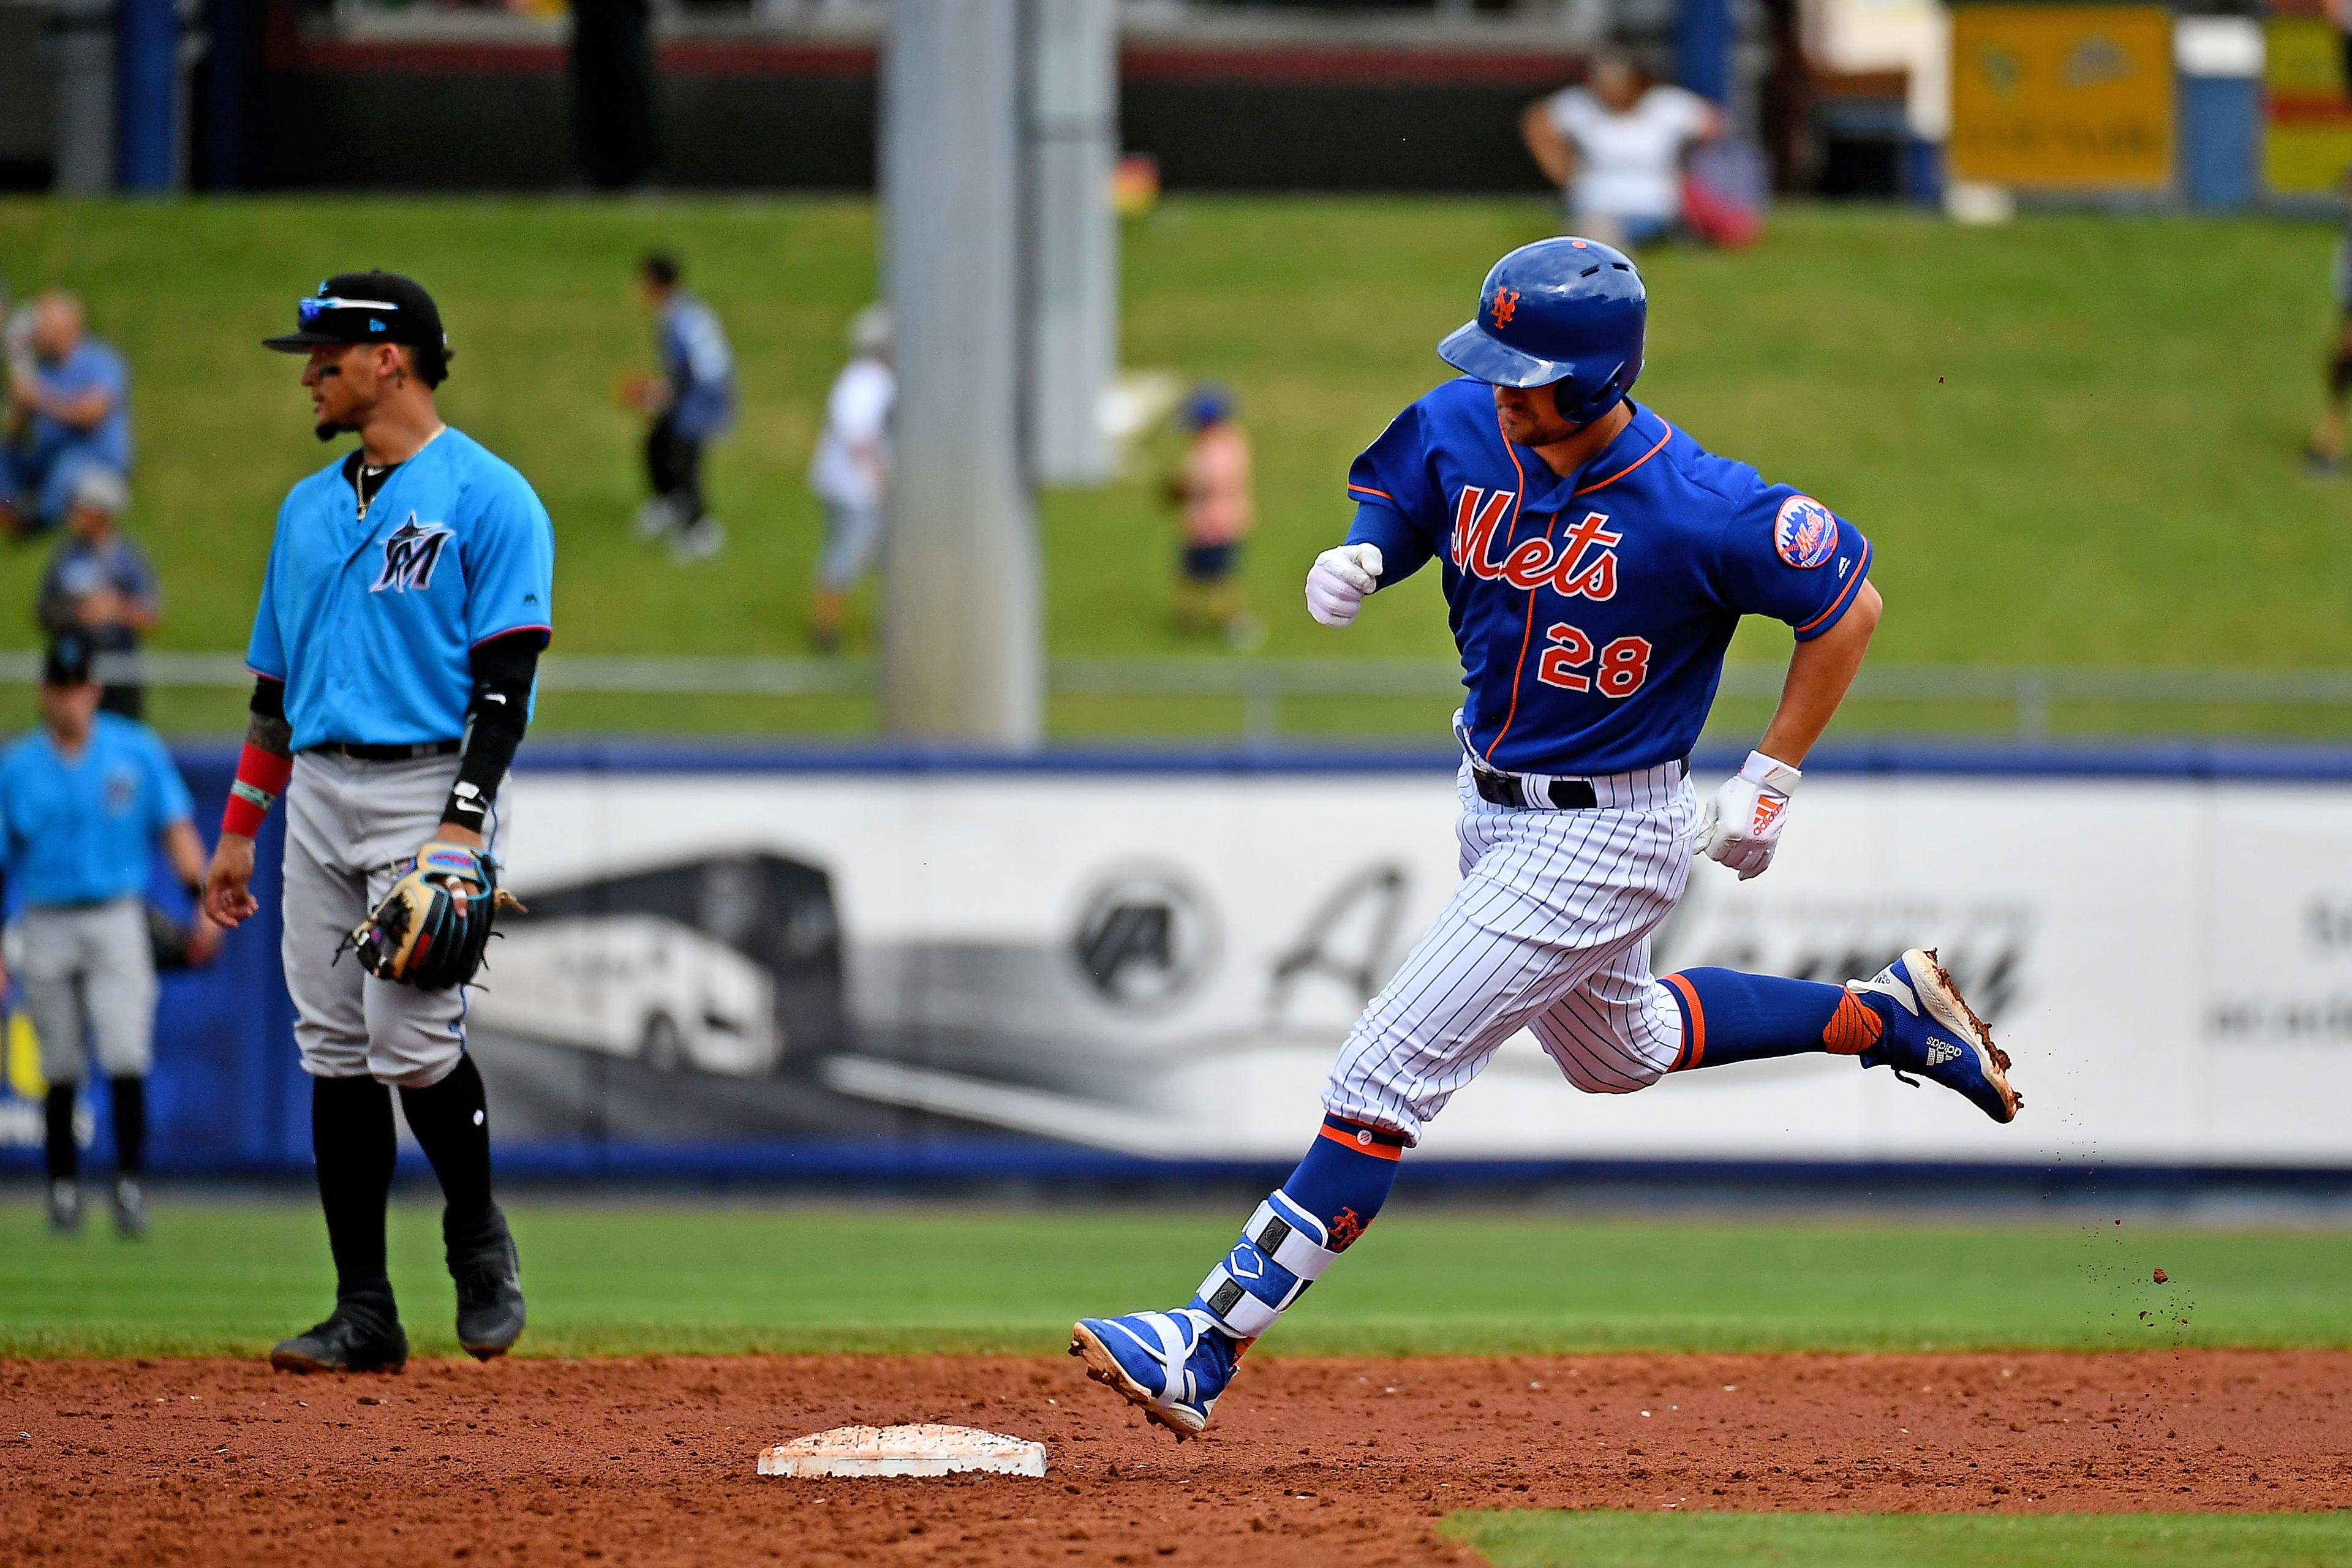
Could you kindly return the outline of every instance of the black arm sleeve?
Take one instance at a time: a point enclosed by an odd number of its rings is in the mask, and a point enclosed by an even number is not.
[[[526,728],[529,701],[539,657],[548,638],[543,631],[525,629],[487,640],[471,650],[472,683],[457,775],[441,819],[483,833],[498,789],[512,762]]]
[[[284,683],[268,676],[257,676],[248,708],[253,714],[264,720],[284,721]]]

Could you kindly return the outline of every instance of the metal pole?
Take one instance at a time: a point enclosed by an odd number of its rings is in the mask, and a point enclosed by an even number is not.
[[[54,187],[58,195],[83,196],[109,195],[115,184],[115,5],[112,0],[57,0],[48,18],[56,56],[57,144]]]
[[[182,121],[179,103],[180,32],[174,0],[121,0],[118,27],[118,177],[121,191],[156,195],[173,191],[179,166],[177,142]]]
[[[1041,484],[1101,485],[1112,478],[1112,450],[1099,426],[1098,407],[1117,372],[1118,325],[1117,228],[1110,200],[1117,150],[1117,22],[1114,0],[1029,0],[1028,139],[1030,308],[1027,434],[1033,474]]]
[[[1021,0],[897,0],[892,7],[884,85],[885,275],[898,382],[884,577],[881,706],[885,726],[897,734],[1029,749],[1042,741],[1044,701],[1038,545],[1017,430],[1021,384]]]

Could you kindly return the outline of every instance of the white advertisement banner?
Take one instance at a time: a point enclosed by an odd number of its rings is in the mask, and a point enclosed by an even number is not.
[[[1457,874],[1453,780],[1440,772],[522,772],[511,784],[500,848],[530,913],[506,925],[472,1019],[509,1134],[690,1140],[800,1135],[1020,1136],[1139,1155],[1286,1160],[1312,1136],[1321,1082],[1352,1020],[1447,897]],[[1514,1040],[1433,1124],[1423,1145],[1433,1157],[1630,1160],[1914,1161],[2352,1166],[2352,804],[2348,786],[1887,773],[1809,776],[1773,869],[1748,884],[1707,863],[1654,944],[1659,971],[1712,963],[1832,981],[1869,975],[1907,945],[1935,945],[2009,1053],[2027,1106],[2015,1125],[1996,1127],[1958,1097],[1828,1056],[1676,1075],[1635,1096],[1580,1095],[1528,1039]]]

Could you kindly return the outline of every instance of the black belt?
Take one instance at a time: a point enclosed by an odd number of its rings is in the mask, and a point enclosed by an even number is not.
[[[1475,793],[1490,804],[1518,809],[1545,806],[1562,810],[1591,809],[1598,805],[1597,795],[1590,780],[1582,778],[1552,778],[1538,800],[1529,799],[1529,780],[1524,776],[1486,768],[1473,760],[1471,767]],[[1687,776],[1689,767],[1687,756],[1678,763],[1681,776]]]
[[[412,744],[378,744],[330,742],[305,750],[310,752],[331,753],[357,760],[378,762],[397,762],[457,754],[463,744],[457,739]]]

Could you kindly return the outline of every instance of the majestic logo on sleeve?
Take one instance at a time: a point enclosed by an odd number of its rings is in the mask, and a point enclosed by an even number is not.
[[[383,566],[370,592],[426,590],[453,531],[442,524],[420,524],[414,513],[383,542]]]
[[[1791,495],[1781,504],[1776,520],[1774,538],[1777,553],[1790,566],[1805,569],[1816,567],[1826,562],[1835,551],[1840,534],[1836,520],[1824,505],[1804,495]]]
[[[1451,542],[1451,559],[1457,569],[1481,580],[1499,581],[1529,592],[1547,584],[1561,595],[1607,601],[1617,591],[1617,559],[1613,551],[1624,536],[1609,529],[1606,514],[1588,511],[1556,544],[1549,536],[1523,540],[1498,562],[1490,558],[1494,539],[1512,504],[1513,493],[1465,486],[1458,499]],[[1553,520],[1546,534],[1558,530],[1558,519]]]

